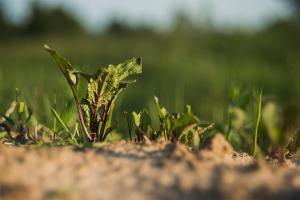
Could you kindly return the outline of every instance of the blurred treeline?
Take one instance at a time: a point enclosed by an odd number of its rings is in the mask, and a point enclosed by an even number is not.
[[[134,56],[142,56],[144,60],[144,72],[138,79],[137,84],[131,87],[121,98],[116,115],[121,115],[120,111],[127,110],[131,111],[153,106],[153,95],[157,95],[169,110],[182,110],[185,104],[191,104],[195,112],[202,119],[220,122],[225,121],[230,91],[233,86],[237,85],[241,87],[263,87],[265,96],[271,96],[282,104],[299,101],[300,97],[300,55],[300,41],[299,8],[299,1],[290,1],[295,3],[292,7],[295,12],[295,16],[283,21],[278,21],[266,27],[262,30],[253,32],[238,31],[224,32],[220,29],[216,30],[210,26],[196,26],[185,14],[178,14],[177,19],[172,28],[166,31],[158,31],[146,25],[136,27],[120,20],[115,20],[110,23],[105,30],[97,34],[89,34],[74,17],[61,9],[45,9],[34,3],[32,15],[26,23],[17,26],[7,22],[0,8],[0,111],[3,112],[14,98],[14,89],[18,87],[35,113],[39,116],[42,122],[47,122],[50,114],[49,108],[54,107],[62,111],[71,101],[71,95],[63,78],[58,69],[43,49],[43,43],[48,44],[70,60],[74,64],[83,70],[92,71],[99,67],[112,63],[116,64]]]

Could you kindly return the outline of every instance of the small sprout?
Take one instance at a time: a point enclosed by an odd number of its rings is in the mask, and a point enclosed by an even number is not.
[[[142,58],[134,58],[117,65],[110,65],[97,71],[92,75],[84,73],[75,69],[71,63],[66,59],[57,54],[56,51],[52,50],[49,46],[45,45],[44,47],[53,58],[64,75],[72,91],[75,101],[79,119],[82,128],[86,138],[89,142],[104,141],[112,131],[116,125],[112,123],[112,114],[114,109],[115,101],[120,93],[130,85],[136,81],[134,80],[127,80],[130,76],[142,73]],[[79,80],[82,76],[88,83],[86,93],[86,97],[81,99],[79,97],[77,88]]]
[[[158,117],[160,122],[160,129],[156,132],[151,126],[151,119],[146,109],[138,113],[134,112],[130,115],[126,112],[124,113],[127,121],[129,133],[129,137],[132,138],[132,132],[135,132],[136,138],[134,139],[138,142],[143,142],[146,136],[152,140],[156,140],[162,137],[167,141],[171,141],[176,143],[180,142],[192,147],[200,147],[200,135],[205,132],[214,127],[214,123],[209,123],[201,124],[199,119],[193,114],[190,104],[186,106],[186,113],[169,113],[166,108],[159,105],[159,100],[156,96],[154,97],[158,113]]]
[[[33,138],[30,136],[29,131],[29,125],[28,127],[29,122],[32,117],[32,113],[25,102],[21,97],[18,89],[16,89],[16,97],[15,101],[13,101],[10,107],[5,114],[1,114],[0,117],[3,119],[0,119],[0,132],[4,131],[7,134],[3,134],[5,139],[6,139],[10,142],[17,144],[26,144],[34,142]]]
[[[132,140],[132,132],[136,133],[135,134],[135,138],[134,139],[135,141],[140,143],[145,141],[145,137],[148,137],[151,133],[152,135],[151,120],[150,116],[148,112],[149,111],[144,110],[143,111],[138,113],[134,112],[131,113],[131,115],[126,112],[124,113],[127,121],[129,134],[130,140]]]

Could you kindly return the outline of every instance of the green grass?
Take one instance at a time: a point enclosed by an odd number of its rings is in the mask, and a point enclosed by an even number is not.
[[[262,99],[262,92],[263,94],[262,90],[261,90],[259,95],[257,108],[257,115],[255,129],[254,135],[253,150],[253,156],[255,156],[257,152],[257,142],[259,131],[259,126],[261,121]]]
[[[43,109],[40,99],[44,90],[48,91],[47,97],[51,102],[55,94],[58,102],[66,101],[66,98],[71,99],[72,95],[51,62],[40,48],[45,42],[50,44],[75,63],[77,68],[91,72],[101,66],[118,63],[134,55],[143,57],[145,61],[143,79],[121,98],[122,103],[116,109],[120,111],[125,110],[140,109],[148,106],[150,96],[154,94],[160,97],[161,101],[170,109],[183,109],[184,105],[188,103],[192,105],[196,114],[214,121],[223,122],[226,107],[228,103],[228,95],[231,85],[238,84],[258,85],[264,88],[265,95],[274,94],[280,103],[299,98],[298,70],[299,60],[297,53],[299,47],[291,45],[286,47],[287,38],[292,37],[285,34],[267,34],[263,33],[256,35],[225,35],[214,33],[196,33],[191,35],[185,34],[145,35],[81,37],[73,36],[62,38],[57,37],[17,39],[13,41],[2,41],[0,49],[0,93],[8,98],[1,102],[0,108],[3,112],[13,98],[12,88],[19,87],[25,97],[31,97],[30,103],[37,110]],[[49,117],[43,112],[38,112],[45,123]],[[63,92],[57,89],[65,86]],[[137,95],[140,101],[134,100]],[[215,106],[209,106],[212,101]]]

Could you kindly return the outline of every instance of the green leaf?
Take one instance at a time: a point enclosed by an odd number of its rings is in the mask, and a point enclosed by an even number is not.
[[[61,71],[64,75],[72,90],[73,94],[77,96],[77,86],[79,81],[78,72],[67,59],[59,55],[55,50],[51,49],[48,45],[44,45],[45,50],[47,50],[59,67]]]
[[[19,104],[19,113],[23,113],[24,111],[25,104],[22,100]]]
[[[142,69],[141,62],[137,59],[133,58],[132,60],[126,61],[122,64],[117,65],[119,66],[109,65],[108,67],[96,72],[90,79],[88,85],[87,100],[92,107],[93,105],[96,110],[109,103],[110,101],[113,105],[113,102],[121,91],[126,88],[131,84],[135,82],[135,80],[125,80],[128,76],[141,73]]]
[[[197,117],[191,114],[185,113],[181,114],[180,114],[178,118],[173,118],[172,122],[171,120],[173,126],[172,127],[173,133],[175,137],[176,138],[180,138],[182,134],[184,134],[190,130],[192,129],[199,124],[199,121]]]
[[[160,118],[162,119],[166,118],[167,114],[168,114],[167,110],[163,107],[160,106],[158,97],[154,96],[155,101],[159,115]]]
[[[109,113],[107,121],[106,126],[109,127],[113,126],[112,117],[113,119],[113,113],[115,106],[115,101],[112,101],[109,111]]]
[[[264,107],[262,115],[263,117],[263,122],[266,127],[268,131],[269,136],[271,139],[273,144],[277,144],[280,142],[282,134],[281,126],[280,121],[281,123],[281,119],[280,112],[276,104],[272,102],[268,102]]]
[[[245,111],[238,107],[230,107],[229,112],[230,117],[230,121],[232,128],[236,130],[240,130],[244,127],[246,122],[247,116],[245,112]]]
[[[141,122],[141,113],[132,112],[133,120],[135,126],[138,127],[140,126]]]
[[[68,128],[63,121],[59,115],[54,108],[53,110],[52,108],[52,113],[56,119],[60,124],[66,132],[70,132]]]
[[[147,110],[143,110],[140,114],[140,128],[145,132],[147,132],[148,128],[151,126],[151,119],[149,114]]]
[[[196,116],[192,114],[191,108],[192,107],[188,105],[187,108],[187,112],[182,114],[180,114],[177,116],[179,117],[174,120],[173,121],[174,129],[185,129],[183,128],[191,125],[194,124],[199,124],[199,120]]]
[[[105,104],[111,100],[119,91],[120,90],[125,88],[130,84],[135,82],[133,81],[125,81],[129,76],[138,74],[142,72],[142,67],[140,59],[133,58],[133,59],[124,62],[116,66],[110,64],[107,68],[103,69],[103,71],[98,77],[97,81],[101,83],[96,86],[91,87],[92,92],[95,94],[99,93],[98,103],[101,104]]]

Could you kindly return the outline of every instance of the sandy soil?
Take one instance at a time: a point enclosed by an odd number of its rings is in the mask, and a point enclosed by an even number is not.
[[[222,136],[218,134],[206,148],[196,153],[192,153],[183,146],[160,142],[152,144],[137,145],[123,141],[109,144],[102,148],[81,150],[68,147],[37,148],[29,147],[16,147],[4,145],[0,145],[0,199],[10,199],[14,200],[23,199],[126,199],[134,200],[146,199],[238,199],[300,199],[300,167],[292,163],[281,166],[255,162],[250,156],[235,153]]]

